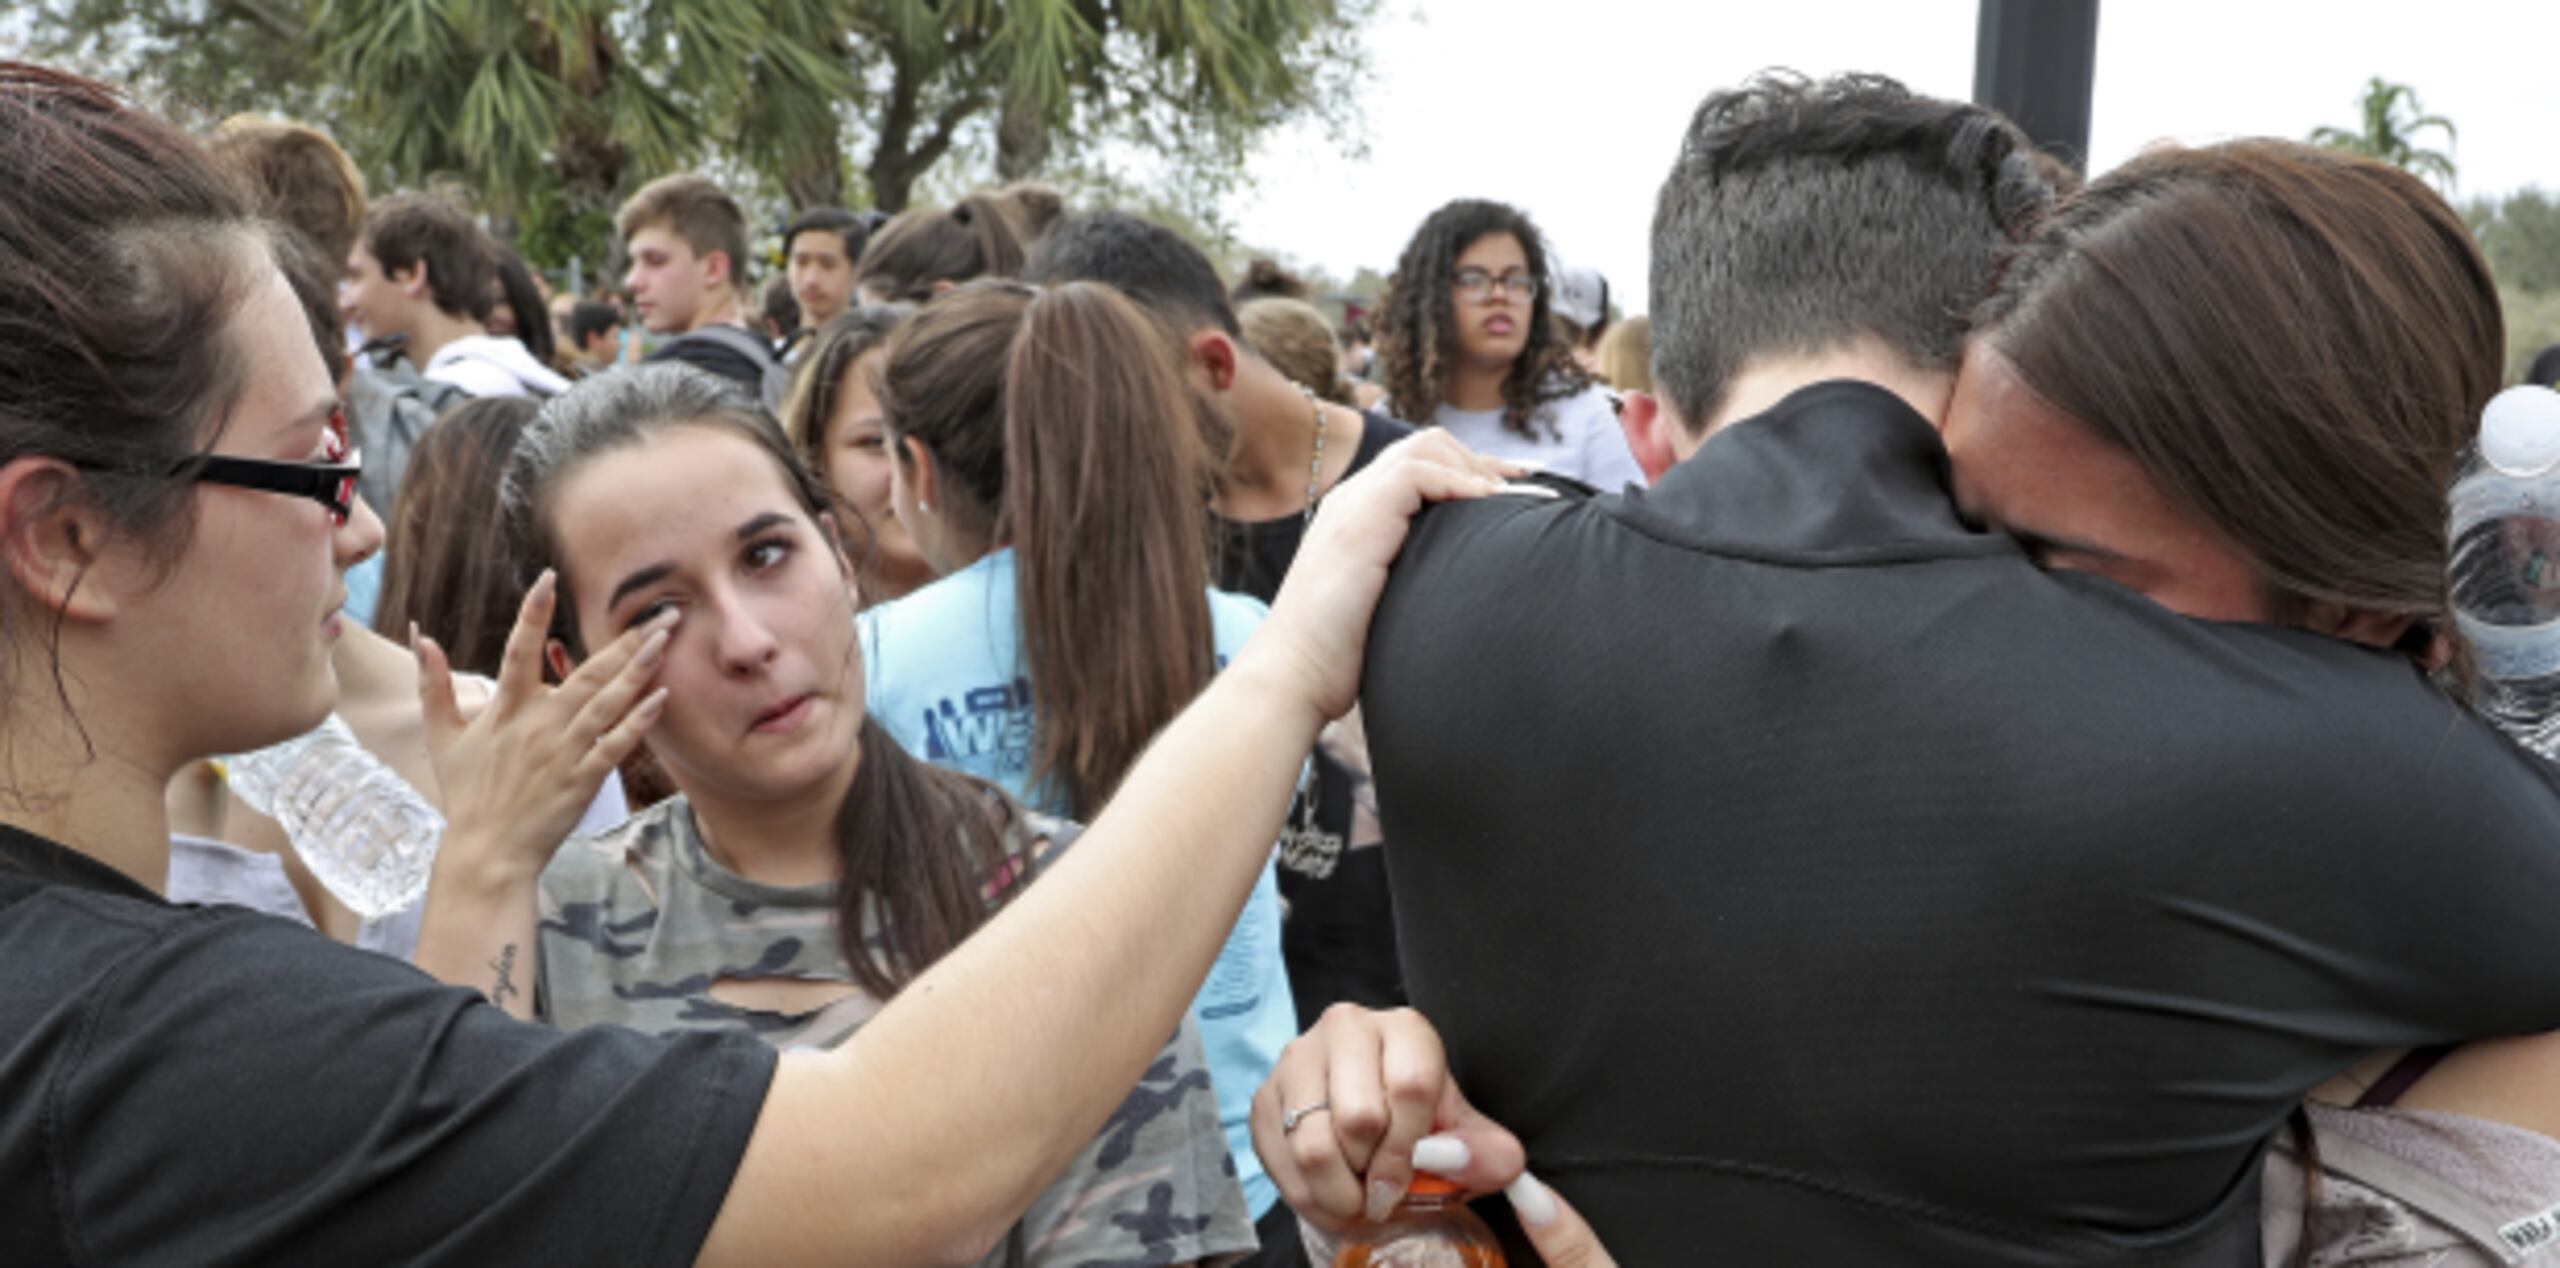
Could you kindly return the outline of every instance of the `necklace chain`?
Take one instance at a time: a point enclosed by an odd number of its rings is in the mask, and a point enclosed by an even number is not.
[[[1326,437],[1325,417],[1321,403],[1312,390],[1301,385],[1299,389],[1310,406],[1313,423],[1313,443],[1308,473],[1304,515],[1304,521],[1310,524],[1316,511],[1321,467]]]
[[[1343,837],[1320,829],[1315,821],[1318,801],[1314,766],[1319,754],[1312,754],[1302,767],[1296,797],[1298,804],[1297,823],[1283,831],[1283,860],[1320,878],[1330,874],[1343,845]],[[1319,486],[1326,435],[1325,415],[1322,404],[1311,389],[1298,385],[1309,405],[1313,424],[1313,439],[1302,524],[1310,526],[1317,509]]]

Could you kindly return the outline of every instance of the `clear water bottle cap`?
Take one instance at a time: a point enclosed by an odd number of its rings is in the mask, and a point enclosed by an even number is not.
[[[2501,473],[2520,478],[2538,476],[2560,466],[2560,391],[2531,384],[2509,388],[2495,396],[2483,411],[2478,450],[2483,461]]]

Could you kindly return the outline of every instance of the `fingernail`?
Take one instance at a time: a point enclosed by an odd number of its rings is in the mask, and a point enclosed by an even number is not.
[[[645,640],[637,656],[637,660],[644,665],[655,663],[663,653],[670,639],[669,631],[662,627],[653,631]]]
[[[408,646],[414,653],[418,647],[420,632],[417,622],[410,621],[407,628],[408,636]]]
[[[545,568],[538,578],[534,588],[535,592],[547,598],[556,584],[556,573],[553,569]]]
[[[1523,1224],[1530,1228],[1543,1228],[1557,1220],[1559,1210],[1554,1193],[1525,1170],[1503,1192]]]
[[[1560,496],[1557,490],[1549,486],[1512,482],[1507,482],[1500,485],[1501,492],[1545,498],[1554,498]]]
[[[1371,1181],[1367,1193],[1366,1218],[1373,1222],[1384,1220],[1393,1212],[1402,1195],[1402,1187],[1386,1181]]]
[[[1465,1143],[1455,1136],[1435,1135],[1422,1138],[1416,1143],[1412,1156],[1413,1165],[1418,1169],[1445,1174],[1462,1170],[1471,1164],[1471,1154]]]

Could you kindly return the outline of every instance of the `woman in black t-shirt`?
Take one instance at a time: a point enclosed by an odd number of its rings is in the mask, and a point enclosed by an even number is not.
[[[346,566],[378,541],[312,327],[275,266],[270,230],[250,219],[192,141],[92,82],[37,66],[0,62],[0,388],[1,732],[9,756],[0,825],[0,1220],[26,1262],[918,1262],[980,1253],[1100,1127],[1172,1031],[1260,870],[1303,753],[1355,691],[1361,634],[1405,519],[1424,498],[1480,495],[1493,485],[1454,445],[1416,445],[1336,495],[1311,544],[1330,564],[1293,588],[1252,645],[1176,720],[1069,858],[832,1053],[774,1056],[743,1035],[658,1042],[602,1025],[566,1034],[510,1020],[472,991],[436,986],[409,967],[236,908],[175,908],[157,894],[170,849],[161,788],[188,761],[268,744],[316,725],[336,696],[328,658]],[[475,729],[495,795],[534,810],[561,794],[563,767],[600,774],[647,729],[645,625],[603,646],[557,691],[535,682],[521,653]],[[527,961],[503,948],[486,966],[492,997],[520,991]]]

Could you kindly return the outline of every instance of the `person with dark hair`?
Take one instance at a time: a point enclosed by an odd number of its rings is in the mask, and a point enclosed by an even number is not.
[[[1201,516],[1230,433],[1192,394],[1159,328],[1127,299],[1100,283],[1069,283],[1040,292],[1013,281],[973,281],[927,306],[892,338],[874,385],[893,454],[893,505],[938,581],[863,614],[863,658],[872,710],[891,739],[926,760],[974,775],[1047,813],[1088,819],[1098,812],[1153,737],[1238,651],[1266,612],[1258,601],[1212,588]],[[1251,1152],[1246,1119],[1251,1096],[1297,1025],[1282,952],[1277,877],[1267,869],[1193,1009],[1251,1218],[1260,1221],[1278,1208],[1277,1196]]]
[[[186,762],[262,747],[312,728],[330,711],[338,572],[379,541],[309,328],[264,232],[191,139],[88,79],[0,62],[0,354],[0,609],[0,718],[9,754],[0,818],[0,1155],[0,1216],[12,1259],[35,1263],[551,1262],[562,1255],[638,1265],[964,1261],[991,1247],[1105,1125],[1163,1050],[1263,868],[1303,751],[1354,693],[1361,634],[1408,515],[1425,499],[1486,496],[1496,480],[1452,444],[1408,446],[1332,501],[1313,537],[1328,566],[1294,586],[1246,650],[1171,727],[1065,858],[930,968],[905,958],[910,983],[837,1051],[779,1053],[739,1033],[653,1038],[610,1025],[563,1030],[520,1023],[537,914],[529,882],[614,764],[660,718],[696,717],[734,747],[783,692],[752,620],[781,564],[766,542],[786,534],[823,564],[790,580],[846,605],[845,572],[779,459],[723,433],[750,463],[727,486],[694,470],[620,506],[633,545],[670,553],[560,587],[597,640],[559,688],[540,682],[555,583],[534,586],[488,707],[463,722],[428,641],[429,732],[451,814],[429,907],[469,920],[486,885],[513,885],[497,940],[462,959],[486,997],[252,911],[171,905],[158,890],[170,862],[162,786]],[[752,546],[721,522],[709,540],[648,535],[667,514],[747,488],[758,501]],[[607,637],[604,598],[638,575],[677,619]],[[847,730],[824,702],[802,696],[800,740],[767,747],[795,764]],[[849,611],[834,646],[852,654]]]
[[[791,220],[782,233],[788,290],[800,307],[800,328],[815,332],[849,309],[854,293],[854,262],[859,259],[870,235],[863,219],[842,208],[824,207],[805,210]]]
[[[1211,504],[1222,531],[1212,570],[1218,586],[1274,602],[1321,500],[1415,429],[1386,415],[1327,404],[1248,345],[1213,263],[1174,230],[1127,213],[1105,211],[1064,220],[1038,248],[1025,269],[1027,281],[1047,286],[1085,279],[1109,284],[1150,312],[1175,343],[1193,387],[1231,419],[1234,441]],[[1312,788],[1299,801],[1280,853],[1284,953],[1302,1028],[1338,1001],[1388,1008],[1404,1001],[1381,838],[1366,800],[1367,764],[1358,751],[1356,726],[1336,728],[1311,762]]]
[[[364,234],[349,259],[345,301],[350,315],[373,343],[397,340],[398,352],[429,382],[446,384],[469,396],[551,395],[565,387],[566,381],[536,360],[517,339],[491,335],[485,324],[503,287],[496,270],[496,244],[456,206],[429,195],[400,195],[375,204],[368,213]]]
[[[982,276],[1011,277],[1021,272],[1025,254],[1023,231],[1015,209],[994,194],[970,194],[951,207],[919,206],[904,210],[872,234],[855,266],[856,292],[865,304],[923,303],[958,284]]]
[[[1303,302],[1312,298],[1312,290],[1305,280],[1273,260],[1257,259],[1250,262],[1244,275],[1230,291],[1230,302],[1240,309],[1253,300],[1271,297],[1291,299]]]
[[[1658,407],[1629,403],[1651,490],[1425,516],[1379,610],[1364,687],[1415,1001],[1437,1027],[1343,1012],[1287,1056],[1256,1104],[1257,1137],[1284,1193],[1331,1222],[1404,1185],[1418,1138],[1438,1120],[1465,1137],[1425,1152],[1458,1171],[1530,1157],[1631,1263],[1682,1258],[1709,1208],[1721,1251],[1748,1261],[2249,1264],[2261,1256],[2260,1158],[2306,1097],[2340,1074],[2380,1075],[2401,1049],[2560,1026],[2560,794],[2536,763],[2435,688],[2422,669],[2461,654],[2445,608],[2445,490],[2499,373],[2497,293],[2457,214],[2420,182],[2387,165],[2278,141],[2146,154],[2054,210],[2025,138],[1996,114],[1853,78],[1761,80],[1700,107],[1656,209],[1652,309]],[[1539,720],[1525,739],[1490,720],[1483,683],[1501,681],[1500,716]],[[1513,1140],[1442,1083],[1450,1065]],[[1566,1209],[1529,1180],[1541,1224]]]
[[[565,324],[575,364],[582,374],[592,374],[611,368],[620,358],[624,316],[616,305],[594,300],[577,300],[571,308]]]
[[[535,360],[548,367],[555,363],[557,348],[539,280],[519,254],[509,246],[491,242],[494,283],[491,311],[485,323],[492,337],[516,339]]]
[[[1465,198],[1446,205],[1425,219],[1400,257],[1379,317],[1379,353],[1385,365],[1389,403],[1403,417],[1443,427],[1475,452],[1539,465],[1549,472],[1608,490],[1645,479],[1628,449],[1609,394],[1595,386],[1555,327],[1548,251],[1541,235],[1522,212],[1505,204]]]
[[[763,290],[759,312],[760,321],[768,341],[777,347],[786,347],[797,342],[803,331],[800,307],[793,296],[788,276],[777,275],[769,278]]]
[[[639,320],[650,332],[671,337],[646,356],[650,362],[679,361],[723,376],[761,395],[769,410],[778,404],[785,373],[770,341],[747,325],[748,248],[745,218],[736,201],[704,176],[681,173],[655,179],[636,193],[616,212],[616,228],[631,262],[625,279]]]
[[[933,580],[934,574],[892,508],[894,461],[874,384],[891,334],[916,311],[907,305],[864,305],[838,316],[810,341],[778,419],[801,460],[822,477],[841,506],[835,526],[857,568],[859,593],[866,604],[894,600]]]

